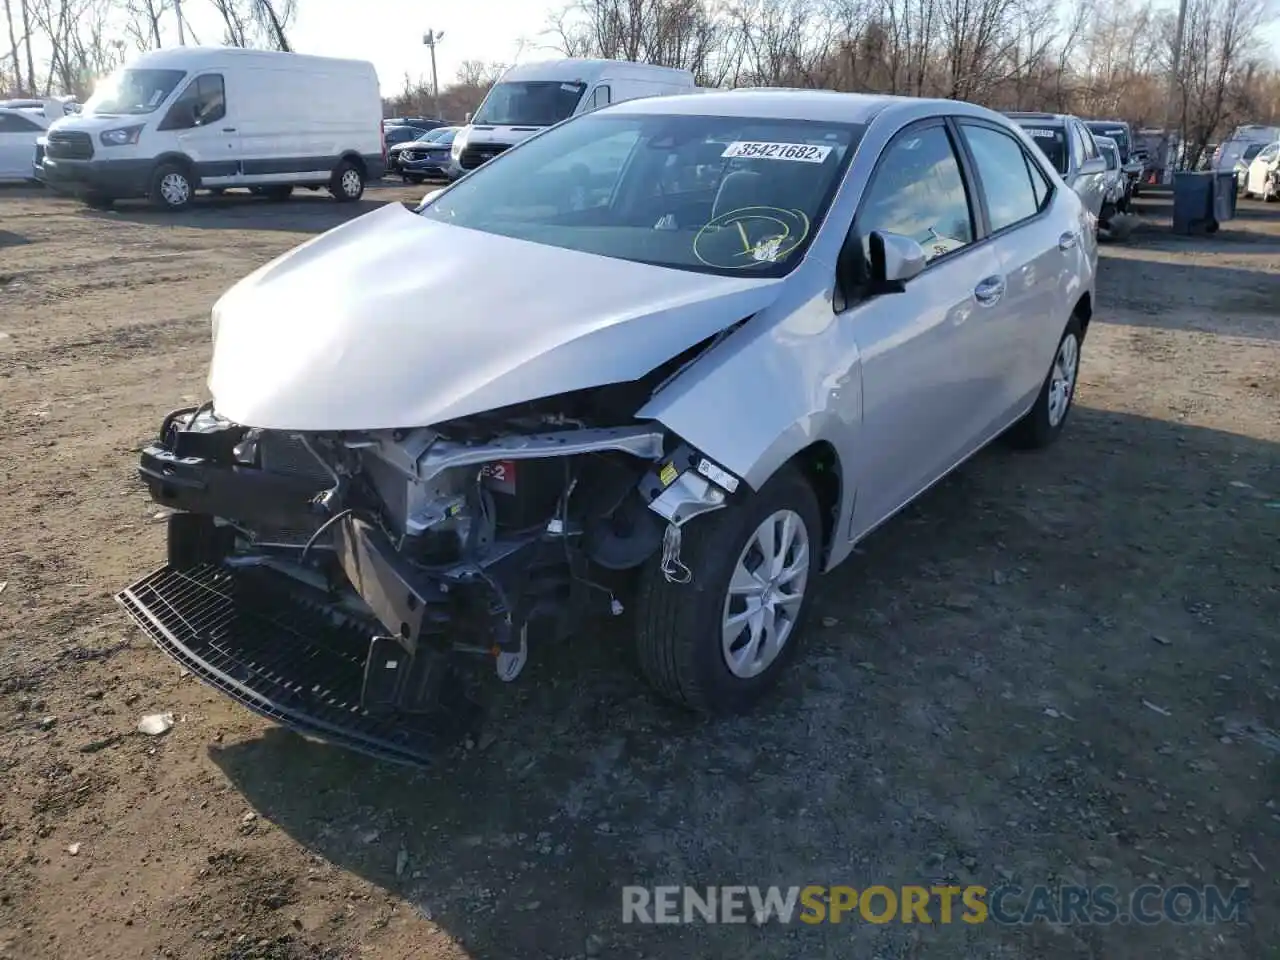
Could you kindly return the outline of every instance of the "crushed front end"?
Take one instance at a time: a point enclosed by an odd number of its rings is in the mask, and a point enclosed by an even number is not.
[[[168,415],[156,441],[143,450],[139,472],[156,503],[169,508],[167,564],[118,594],[118,601],[159,647],[197,676],[255,711],[302,733],[391,760],[422,763],[475,719],[475,705],[457,671],[460,663],[487,660],[501,680],[513,680],[523,668],[531,639],[562,636],[593,612],[618,615],[626,574],[660,553],[672,576],[679,576],[679,525],[724,504],[738,480],[650,423],[610,427],[541,402],[414,430],[304,434],[251,428],[221,418],[210,404]]]

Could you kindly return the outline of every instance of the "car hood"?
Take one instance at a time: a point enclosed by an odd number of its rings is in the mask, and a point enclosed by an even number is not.
[[[254,272],[226,292],[213,308],[214,348],[208,383],[218,413],[244,425],[282,430],[366,430],[421,426],[558,393],[636,379],[688,348],[771,303],[782,280],[726,277],[640,264],[460,228],[417,216],[398,203],[390,204],[309,241]]]

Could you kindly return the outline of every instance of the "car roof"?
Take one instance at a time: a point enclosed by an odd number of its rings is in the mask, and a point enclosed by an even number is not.
[[[1031,120],[1044,124],[1064,124],[1071,119],[1076,119],[1073,115],[1044,112],[1022,111],[1005,112],[1005,116],[1017,122]]]
[[[824,90],[769,88],[746,88],[731,90],[708,89],[700,93],[671,95],[633,99],[614,104],[597,112],[662,115],[719,116],[787,120],[805,120],[836,123],[868,124],[879,115],[897,110],[905,112],[963,115],[999,118],[997,114],[985,108],[961,101],[874,94],[846,93]]]

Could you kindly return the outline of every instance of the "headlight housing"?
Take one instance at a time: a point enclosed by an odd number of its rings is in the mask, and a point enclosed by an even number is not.
[[[105,130],[100,133],[99,140],[103,146],[116,146],[136,144],[145,125],[140,124],[132,126]]]

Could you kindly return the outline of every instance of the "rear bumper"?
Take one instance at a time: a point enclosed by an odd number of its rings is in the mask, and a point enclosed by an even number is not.
[[[49,158],[46,154],[42,164],[44,182],[57,192],[79,196],[92,194],[114,198],[133,198],[146,196],[154,162],[148,159],[95,160],[74,160]]]
[[[360,706],[367,672],[379,666],[370,647],[370,627],[361,621],[336,617],[325,596],[267,568],[208,564],[186,569],[164,566],[120,592],[115,599],[161,650],[201,680],[260,715],[306,736],[395,763],[422,765],[456,742],[476,719],[477,709],[450,683],[440,681],[438,706],[429,713],[374,715]]]

